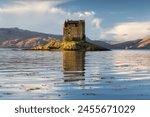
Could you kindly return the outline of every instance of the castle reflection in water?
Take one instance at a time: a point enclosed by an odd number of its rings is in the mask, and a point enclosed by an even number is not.
[[[64,76],[64,81],[66,82],[70,82],[82,80],[85,80],[84,75],[84,70],[85,56],[85,52],[79,51],[64,51],[63,54],[63,60]]]

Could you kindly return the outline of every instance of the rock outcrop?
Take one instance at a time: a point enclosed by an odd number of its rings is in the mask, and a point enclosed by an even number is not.
[[[42,46],[37,46],[31,49],[34,50],[71,50],[76,51],[74,50],[89,51],[105,51],[110,50],[97,45],[84,41],[61,41],[63,42],[59,41],[51,41],[47,44]]]

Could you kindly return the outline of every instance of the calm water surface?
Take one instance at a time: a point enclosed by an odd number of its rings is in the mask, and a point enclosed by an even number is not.
[[[120,50],[108,51],[100,52],[102,51],[94,52],[79,52],[67,51],[63,52],[39,51],[28,51],[8,49],[0,49],[0,99],[150,99],[150,50]]]

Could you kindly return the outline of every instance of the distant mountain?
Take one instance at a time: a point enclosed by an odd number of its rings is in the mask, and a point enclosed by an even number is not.
[[[150,36],[147,37],[143,39],[139,42],[138,48],[146,48],[150,49]]]
[[[45,38],[49,37],[56,38],[60,38],[63,36],[59,35],[49,34],[37,32],[26,30],[21,29],[17,28],[0,28],[0,40],[11,40],[15,39],[24,40],[25,39],[38,37]]]
[[[109,49],[112,49],[113,47],[114,46],[110,44],[103,41],[93,40],[91,40],[87,38],[86,40],[88,40],[86,41],[96,45]]]
[[[143,39],[139,39],[131,41],[116,43],[117,44],[112,44],[112,49],[150,49],[150,36],[147,37]]]
[[[90,42],[97,45],[110,49],[150,49],[150,36],[146,37],[142,39],[140,39],[129,41],[124,42],[120,41],[121,42],[117,41],[109,41],[103,42],[105,41],[88,40]]]
[[[25,30],[17,28],[0,28],[0,47],[18,48],[32,48],[38,45],[44,45],[48,43],[52,40],[54,41],[58,40],[61,41],[63,37],[62,35],[47,34],[43,33],[36,32],[27,30]],[[106,43],[102,41],[93,41],[87,38],[87,41],[93,44],[106,48],[110,49],[111,47],[111,45]]]
[[[60,35],[49,34],[37,32],[26,30],[21,29],[17,28],[0,28],[0,47],[23,48],[32,48],[38,45],[44,45],[48,43],[52,40],[53,41],[57,41],[55,40],[61,41],[63,37],[64,36]],[[107,42],[103,41],[91,40],[89,38],[85,39],[88,41],[87,42],[106,48],[111,49],[150,49],[150,36],[147,37],[143,39],[140,39],[132,41],[122,42]]]
[[[33,47],[37,45],[42,45],[47,43],[51,40],[61,40],[62,38],[62,36],[61,35],[57,35],[42,33],[26,30],[21,29],[17,28],[0,28],[0,47],[12,47],[25,48],[29,48]]]

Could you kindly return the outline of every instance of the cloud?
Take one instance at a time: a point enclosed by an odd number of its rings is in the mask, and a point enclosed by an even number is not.
[[[124,41],[130,40],[139,39],[147,36],[150,35],[150,21],[146,21],[144,22],[130,22],[122,23],[118,24],[113,27],[109,29],[107,29],[104,31],[103,32],[101,35],[104,39],[104,37],[107,38],[111,36],[116,39],[121,40],[126,40]]]
[[[104,22],[101,18],[97,17],[95,12],[91,10],[92,11],[75,11],[73,12],[68,9],[64,9],[58,6],[61,4],[70,0],[1,0],[0,3],[0,27],[17,27],[30,30],[49,33],[54,34],[62,34],[63,32],[63,25],[64,21],[68,19],[77,20],[84,19],[86,22],[86,36],[90,37],[90,38],[95,40],[102,39],[109,40],[111,39],[128,41],[126,40],[132,40],[145,37],[146,36],[150,35],[150,21],[140,22],[128,22],[120,23],[112,27],[108,28],[104,28],[100,25]]]
[[[27,0],[26,1],[20,0],[14,0],[13,4],[8,4],[6,7],[6,5],[1,7],[0,9],[0,13],[10,13],[15,14],[19,13],[32,12],[44,12],[48,11],[52,13],[57,13],[57,12],[61,13],[63,10],[59,8],[54,7],[58,4],[62,3],[62,1],[54,1],[42,0],[34,1],[36,0],[31,0],[30,2]]]
[[[92,25],[96,27],[98,29],[99,29],[101,24],[102,20],[97,18],[94,18],[92,21]]]
[[[87,36],[94,39],[98,39],[100,30],[98,30],[100,27],[102,19],[96,17],[96,13],[93,11],[78,11],[72,12],[59,7],[58,6],[63,3],[69,1],[59,0],[34,0],[30,0],[32,1],[26,0],[13,0],[14,2],[11,1],[8,3],[9,0],[7,0],[7,5],[5,2],[5,5],[0,5],[0,27],[17,27],[36,31],[49,33],[56,34],[62,34],[63,32],[63,27],[64,21],[68,19],[77,20],[82,19],[86,20],[86,32]]]
[[[80,18],[81,16],[81,18],[85,17],[89,17],[95,15],[95,12],[93,11],[87,12],[89,11],[86,11],[82,12],[74,12],[73,15],[78,16]],[[71,13],[70,14],[71,16]]]

